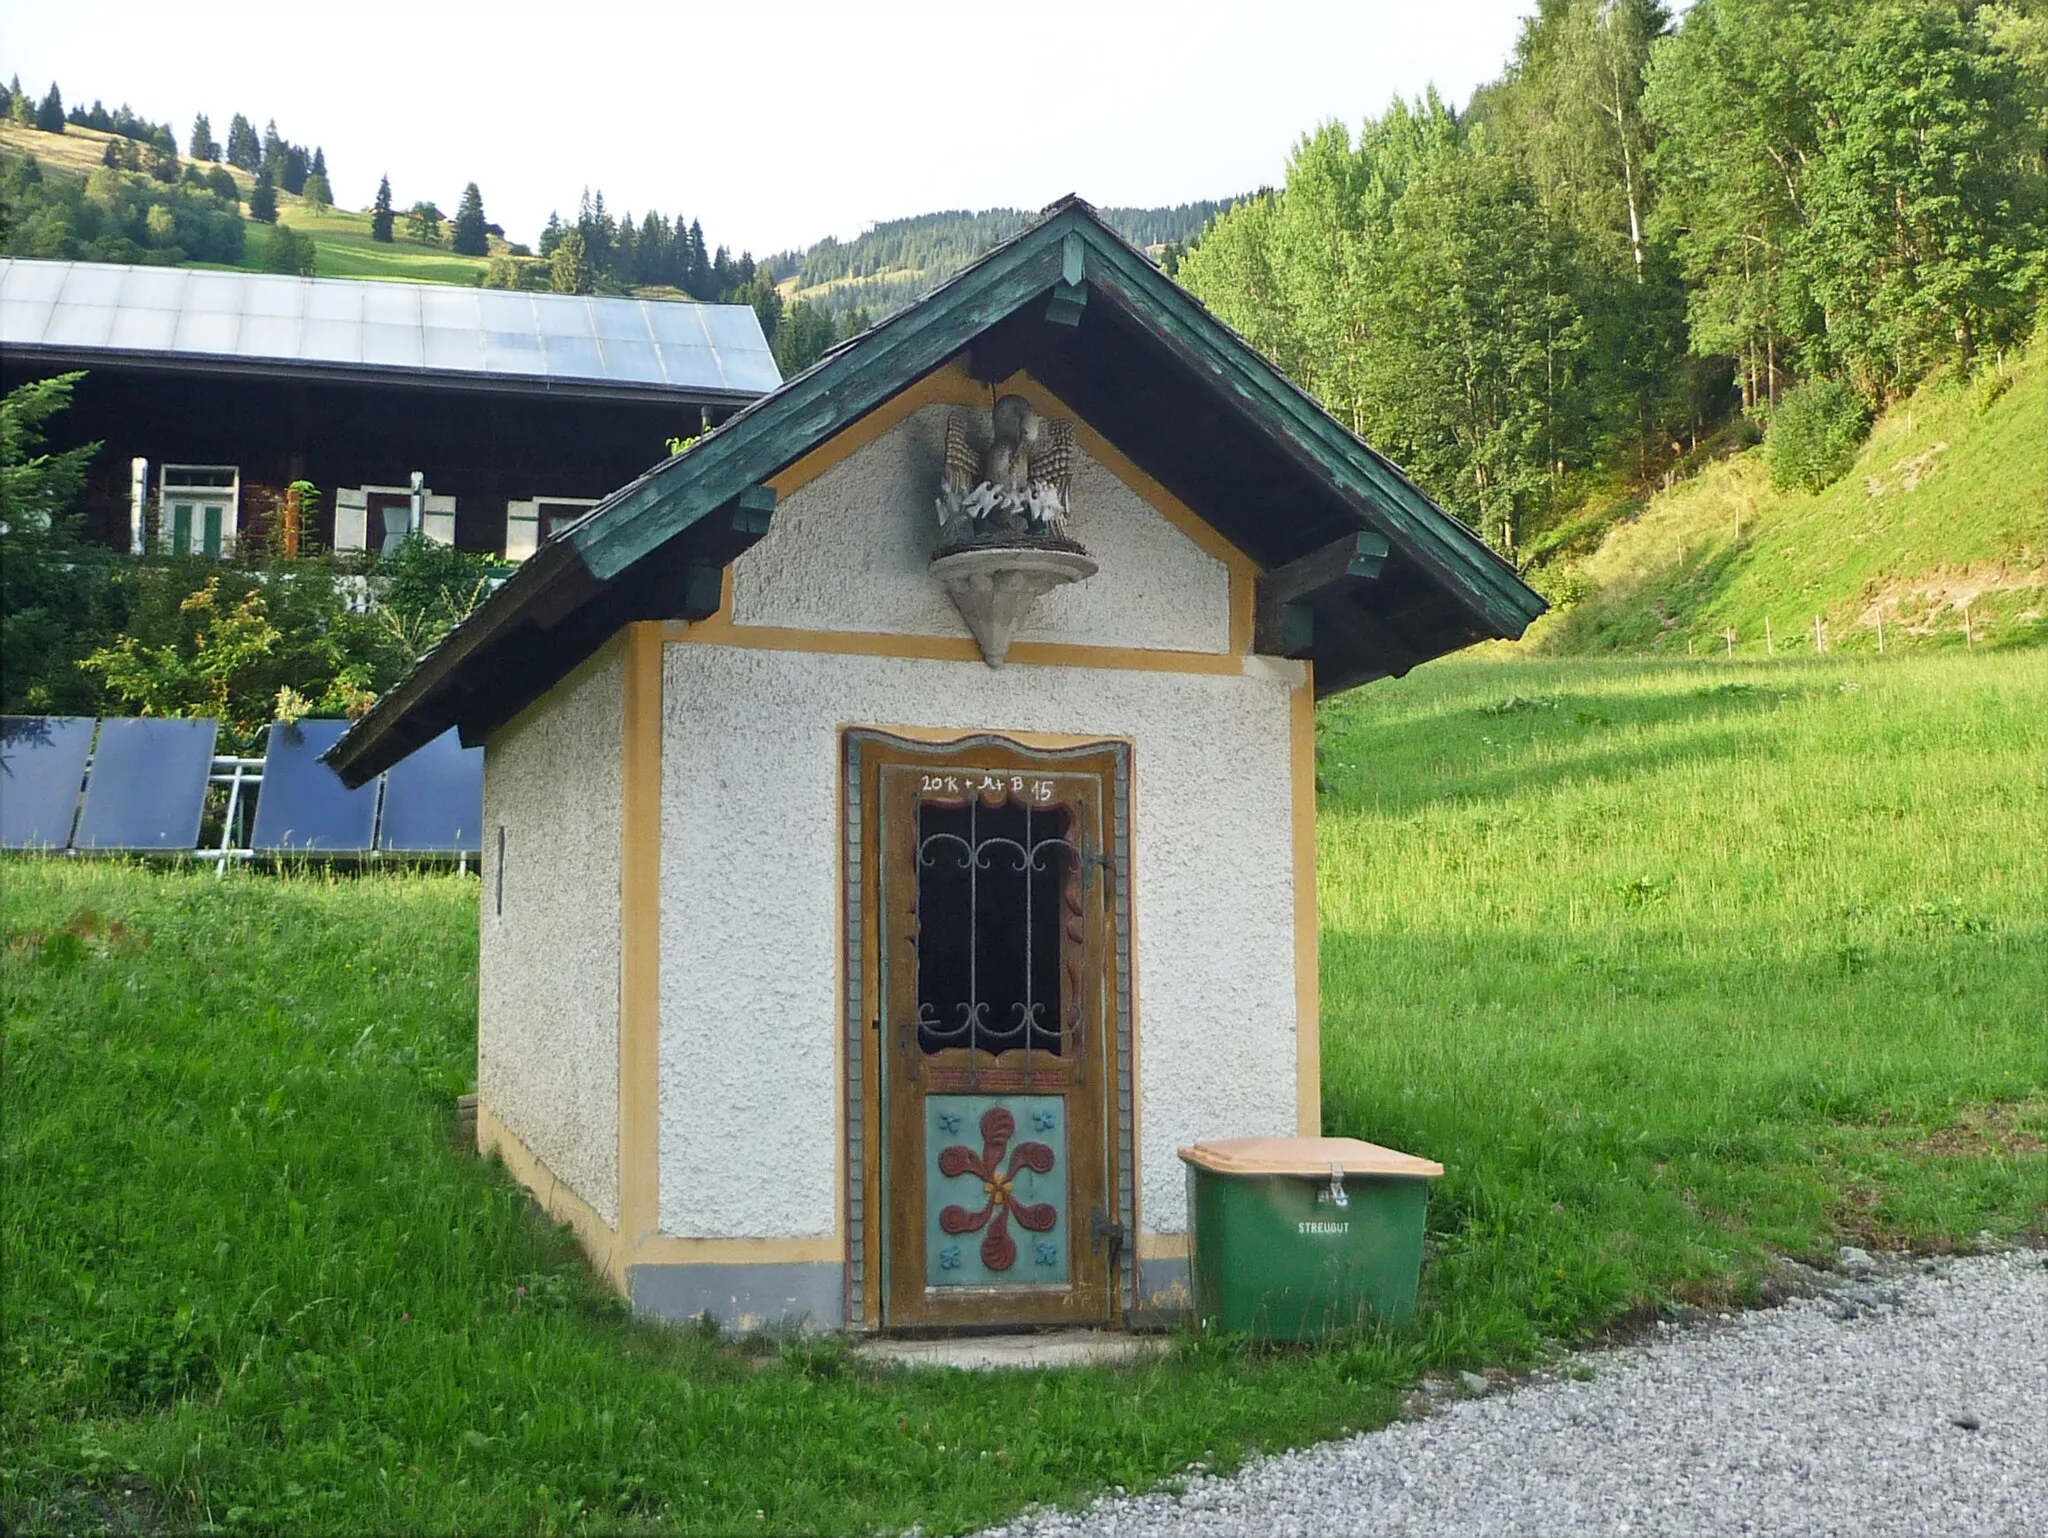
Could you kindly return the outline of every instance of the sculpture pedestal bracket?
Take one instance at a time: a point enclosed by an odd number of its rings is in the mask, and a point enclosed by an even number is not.
[[[939,555],[930,563],[931,574],[944,586],[990,667],[1002,667],[1012,638],[1040,597],[1056,588],[1096,574],[1097,562],[1079,551],[1021,546],[967,549]]]

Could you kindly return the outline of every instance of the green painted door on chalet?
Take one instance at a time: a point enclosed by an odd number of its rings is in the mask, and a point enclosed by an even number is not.
[[[183,555],[192,553],[191,536],[196,508],[196,504],[180,502],[173,504],[170,540],[170,554]]]
[[[869,933],[876,982],[879,1322],[890,1327],[1110,1323],[1121,1229],[1115,1227],[1116,995],[1109,968],[1115,861],[1106,858],[1116,747],[1043,753],[986,735],[950,745],[900,744],[867,759],[867,833],[876,891]]]

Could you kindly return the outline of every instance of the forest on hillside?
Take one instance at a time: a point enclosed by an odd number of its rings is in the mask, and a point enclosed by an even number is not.
[[[1002,208],[977,211],[949,210],[878,222],[849,241],[828,237],[803,250],[780,253],[764,263],[779,280],[794,280],[799,291],[828,290],[805,296],[837,316],[858,307],[880,316],[902,307],[1018,231],[1037,216],[1034,211]],[[1140,248],[1184,246],[1237,200],[1224,198],[1155,208],[1113,207],[1099,210],[1112,227]]]
[[[1686,468],[1717,431],[1736,445],[1770,431],[1772,473],[1815,489],[1846,468],[1870,416],[1940,370],[1965,375],[2025,340],[2037,323],[2048,270],[2048,0],[1697,0],[1678,21],[1658,0],[1540,0],[1503,72],[1458,113],[1433,93],[1394,104],[1355,133],[1327,122],[1299,141],[1282,186],[1224,212],[1177,265],[1181,282],[1440,500],[1525,566],[1597,537],[1601,524],[1579,514],[1616,487]]]

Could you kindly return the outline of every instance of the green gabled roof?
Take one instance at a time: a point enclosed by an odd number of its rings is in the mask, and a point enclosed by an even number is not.
[[[1326,612],[1313,649],[1319,693],[1390,674],[1480,639],[1518,636],[1545,606],[1502,559],[1101,221],[1090,205],[1071,197],[923,298],[840,348],[607,499],[540,550],[344,737],[328,757],[347,782],[360,783],[452,725],[479,742],[633,619],[701,618],[715,611],[721,569],[767,530],[764,482],[934,369],[965,353],[972,373],[995,382],[1024,367],[1265,570],[1277,568],[1360,531],[1377,531],[1391,548],[1383,573]]]

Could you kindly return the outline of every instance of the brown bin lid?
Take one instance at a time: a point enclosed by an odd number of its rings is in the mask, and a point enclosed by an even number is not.
[[[1218,1173],[1242,1175],[1287,1175],[1328,1177],[1337,1165],[1346,1176],[1384,1175],[1432,1178],[1443,1176],[1442,1164],[1353,1138],[1248,1137],[1199,1143],[1179,1150],[1180,1159]]]

